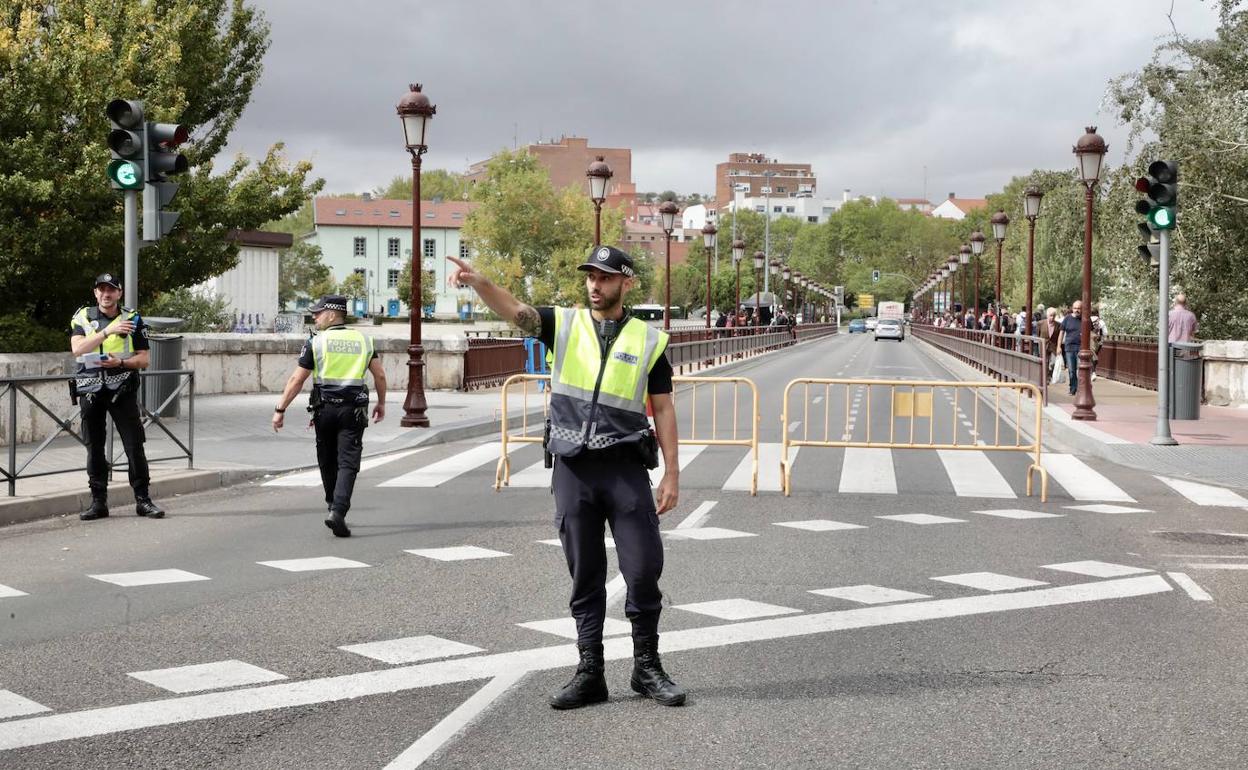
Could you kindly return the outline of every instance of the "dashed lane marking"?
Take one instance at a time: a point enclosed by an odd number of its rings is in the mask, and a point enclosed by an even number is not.
[[[474,546],[455,546],[449,547],[422,549],[405,549],[406,553],[440,561],[457,561],[506,557],[511,555],[504,552]]]
[[[1102,578],[1117,577],[1136,574],[1153,572],[1148,569],[1093,560],[1081,561],[1048,565],[1044,565],[1043,568]]]
[[[199,692],[285,680],[287,676],[240,661],[230,660],[171,668],[128,673],[130,677],[143,681],[170,692],[181,694]]]
[[[1058,514],[1018,509],[1001,509],[997,510],[983,510],[973,511],[973,513],[1012,519],[1031,519],[1064,517],[1064,514]]]
[[[406,664],[435,659],[455,657],[483,652],[482,648],[429,635],[418,636],[341,646],[338,649],[389,664]]]
[[[863,525],[841,522],[825,519],[808,520],[781,522],[773,522],[774,526],[779,526],[816,532],[838,531],[842,530],[863,529],[868,528]]]
[[[93,579],[124,587],[131,587],[211,580],[208,577],[178,569],[161,569],[123,573],[96,574],[87,576]]]
[[[0,719],[6,719],[14,717],[25,716],[41,713],[50,712],[52,709],[10,691],[0,689]]]
[[[28,595],[27,593],[5,585],[0,584],[0,598],[14,598]]]
[[[317,487],[323,485],[319,469],[286,475],[266,482],[262,486],[295,487]],[[429,447],[422,448],[365,459],[360,465],[361,473],[419,453],[425,451]]]
[[[1184,573],[1171,571],[1166,573],[1172,580],[1194,600],[1199,601],[1213,601],[1212,596],[1205,591],[1189,576]]]
[[[1041,586],[1048,584],[1042,581],[1021,578],[989,572],[976,572],[930,578],[934,580],[959,585],[986,591],[1002,591]]]
[[[810,593],[823,596],[842,599],[858,603],[871,605],[897,602],[921,600],[931,598],[929,595],[868,584],[825,589],[810,590]]]
[[[573,640],[578,639],[578,632],[575,619],[571,617],[563,617],[554,619],[516,623],[519,627],[554,635]],[[603,635],[607,637],[631,634],[631,623],[614,618],[605,618],[603,628]]]
[[[1108,504],[1090,504],[1092,505],[1069,506],[1065,506],[1067,509],[1085,511],[1096,513],[1109,514],[1144,513],[1151,513],[1151,510],[1131,507]]]
[[[706,540],[727,539],[747,537],[756,537],[757,533],[752,533],[717,527],[705,527],[680,530],[670,530],[662,533],[671,538],[695,540]]]
[[[738,621],[789,614],[800,613],[802,610],[739,598],[678,605],[673,608],[730,621]]]
[[[314,557],[256,562],[257,564],[289,572],[301,572],[340,569],[367,568],[369,564],[340,557],[326,556],[322,557]]]
[[[1214,506],[1248,508],[1248,500],[1229,489],[1179,479],[1175,479],[1157,475],[1156,478],[1195,504],[1203,506]]]
[[[964,523],[968,520],[929,514],[904,514],[876,516],[875,518],[919,525],[929,525],[953,523]]]

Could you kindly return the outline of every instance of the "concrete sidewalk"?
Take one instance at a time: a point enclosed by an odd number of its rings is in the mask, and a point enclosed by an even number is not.
[[[290,405],[282,432],[275,434],[271,426],[272,411],[278,399],[278,394],[255,394],[202,396],[195,398],[194,469],[190,469],[186,459],[160,460],[183,452],[159,427],[148,425],[146,450],[151,464],[153,498],[166,503],[171,496],[229,485],[260,477],[315,466],[315,441],[305,409],[308,396],[306,390]],[[385,419],[365,431],[364,456],[372,456],[421,445],[496,434],[502,417],[499,388],[466,393],[437,391],[426,392],[430,428],[401,428],[403,392],[389,394]],[[0,525],[58,515],[74,514],[90,504],[85,467],[86,449],[71,437],[62,436],[45,449],[23,473],[47,473],[51,475],[19,479],[15,497],[0,496]],[[117,508],[134,502],[124,469],[117,469],[109,489],[110,507]],[[509,408],[513,425],[527,407],[533,417],[540,414],[543,402],[541,394],[531,387],[527,405],[519,393],[512,396]],[[166,420],[167,427],[185,444],[188,437],[185,400],[181,419]],[[17,463],[19,467],[31,456],[37,444],[18,445]],[[119,441],[115,449],[118,463],[125,463]]]
[[[1248,489],[1248,409],[1201,406],[1199,420],[1170,420],[1171,432],[1179,446],[1156,446],[1149,443],[1155,431],[1158,393],[1098,377],[1092,384],[1097,421],[1077,421],[1070,418],[1075,408],[1063,382],[1049,385],[1049,404],[1043,408],[1044,446],[1096,457],[1156,474]],[[990,377],[925,342],[925,350],[961,378],[970,381],[992,381]],[[1021,406],[1025,431],[1034,421],[1034,404],[1025,398]]]

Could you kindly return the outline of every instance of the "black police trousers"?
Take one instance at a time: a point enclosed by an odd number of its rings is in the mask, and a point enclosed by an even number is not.
[[[604,524],[610,526],[615,542],[619,565],[627,587],[625,613],[632,623],[634,640],[657,640],[662,597],[658,584],[665,561],[649,474],[632,452],[626,456],[617,451],[585,451],[573,458],[555,457],[552,486],[556,508],[556,521],[573,585],[570,608],[577,625],[578,644],[601,643],[606,612],[606,584],[607,565]]]
[[[367,424],[367,406],[358,406],[353,403],[322,403],[314,414],[313,421],[316,439],[317,459],[327,504],[332,510],[344,514],[349,511],[356,477],[360,469],[363,434]]]
[[[128,384],[117,390],[101,389],[96,393],[79,395],[84,436],[88,447],[87,469],[90,488],[94,496],[105,495],[108,484],[109,464],[105,449],[107,440],[106,416],[111,415],[128,461],[128,479],[137,499],[149,497],[150,474],[144,447],[145,437],[138,401],[138,389]]]

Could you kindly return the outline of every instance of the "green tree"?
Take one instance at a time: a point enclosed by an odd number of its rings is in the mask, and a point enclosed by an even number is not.
[[[421,179],[421,196],[423,200],[432,200],[436,198],[444,200],[467,200],[470,195],[472,183],[460,174],[441,169],[422,170]],[[388,184],[373,191],[375,198],[410,200],[412,195],[412,179],[410,175],[394,176]]]
[[[323,287],[332,280],[329,268],[322,262],[322,253],[320,247],[298,239],[291,248],[281,251],[279,265],[278,296],[279,305],[283,307],[300,297],[316,297],[315,290]]]
[[[360,299],[366,296],[367,289],[364,273],[353,272],[342,280],[338,286],[337,293],[341,294],[349,299]]]
[[[396,287],[396,293],[398,300],[410,309],[412,270],[411,259],[405,260]],[[422,306],[426,306],[434,303],[436,292],[436,273],[432,271],[427,271],[422,275],[421,286]]]
[[[231,319],[228,304],[225,299],[195,291],[186,286],[156,295],[145,311],[145,315],[155,318],[165,317],[182,319],[183,323],[178,327],[178,331],[187,332],[214,332],[229,331]]]
[[[0,135],[0,207],[7,213],[0,221],[0,302],[45,324],[59,327],[83,298],[83,289],[101,269],[120,270],[118,255],[122,254],[122,197],[105,182],[107,162],[105,100],[114,96],[145,100],[148,119],[188,124],[192,139],[183,149],[192,167],[171,207],[183,214],[173,234],[143,252],[140,296],[126,299],[140,306],[158,293],[201,282],[236,265],[238,246],[225,238],[230,229],[253,229],[297,210],[322,184],[309,179],[310,163],[287,164],[279,142],[257,164],[241,156],[222,169],[211,160],[224,148],[257,83],[270,32],[260,13],[243,0],[171,0],[119,3],[108,0],[9,0],[0,16]]]

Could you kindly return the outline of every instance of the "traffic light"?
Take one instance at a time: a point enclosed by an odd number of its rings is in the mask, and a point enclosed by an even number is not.
[[[1136,207],[1137,212],[1146,216],[1148,224],[1152,230],[1166,230],[1175,228],[1178,199],[1178,162],[1159,160],[1148,165],[1147,175],[1138,179],[1135,184],[1136,189],[1145,195],[1146,199],[1137,202]]]
[[[878,269],[872,271],[872,282],[878,283],[880,279],[880,272]]]
[[[188,160],[176,149],[189,138],[189,130],[184,125],[147,122],[145,126],[146,166],[148,176],[143,201],[143,240],[156,241],[168,234],[180,216],[180,212],[163,210],[173,199],[180,185],[166,180],[168,176],[184,173],[189,169]]]
[[[109,102],[106,108],[106,113],[111,125],[108,141],[112,159],[107,168],[107,174],[111,185],[114,189],[135,190],[142,188],[145,183],[145,127],[142,101],[116,99]]]
[[[1158,267],[1160,263],[1160,250],[1161,246],[1159,232],[1151,226],[1147,219],[1146,221],[1138,223],[1138,228],[1143,242],[1138,248],[1137,252],[1142,261],[1152,267]]]

